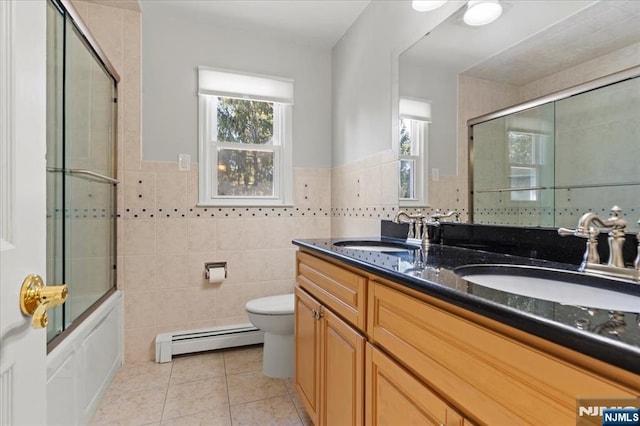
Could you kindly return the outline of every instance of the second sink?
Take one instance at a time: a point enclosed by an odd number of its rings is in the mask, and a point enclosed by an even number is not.
[[[633,283],[612,280],[573,272],[526,266],[490,264],[492,265],[471,265],[459,267],[454,270],[457,275],[471,283],[498,290],[520,295],[564,304],[608,310],[640,313],[640,287],[633,288],[628,286],[638,286]]]

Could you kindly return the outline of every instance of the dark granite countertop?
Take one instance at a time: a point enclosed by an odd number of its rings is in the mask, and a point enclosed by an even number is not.
[[[351,249],[334,245],[338,241],[353,240],[380,241],[397,243],[406,241],[392,238],[341,238],[337,239],[304,239],[292,241],[295,245],[330,257],[495,320],[640,375],[640,304],[634,312],[612,311],[585,306],[578,306],[515,294],[472,283],[458,276],[453,270],[468,265],[506,264],[546,268],[563,272],[570,277],[575,276],[583,285],[604,288],[627,294],[631,297],[640,297],[640,284],[591,276],[576,271],[576,265],[444,245],[431,245],[426,251],[417,246],[413,249],[393,253]],[[542,273],[533,267],[526,275],[534,277]]]

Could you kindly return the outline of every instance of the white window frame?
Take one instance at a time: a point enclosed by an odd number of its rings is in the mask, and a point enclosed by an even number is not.
[[[292,128],[292,80],[285,80],[274,77],[240,73],[204,67],[199,67],[199,185],[198,206],[253,206],[293,206]],[[273,182],[274,190],[273,196],[230,196],[217,194],[218,187],[217,170],[219,148],[250,151],[273,152],[274,158]],[[217,98],[233,98],[272,102],[274,107],[274,131],[272,144],[259,145],[223,142],[217,141]],[[234,88],[222,87],[207,88],[207,80],[220,75],[225,78],[225,74],[241,80],[245,77],[261,82],[273,80],[276,84],[291,84],[291,98],[281,99],[271,94],[264,95],[238,92],[251,85],[238,85]]]
[[[508,172],[509,184],[510,188],[517,189],[518,187],[513,186],[513,177],[523,177],[527,175],[516,175],[514,170],[530,170],[528,187],[533,187],[540,186],[540,172],[542,160],[545,157],[543,152],[545,136],[543,134],[528,131],[508,130],[508,141],[510,134],[525,134],[530,136],[532,140],[530,150],[530,154],[532,159],[532,163],[523,164],[519,163],[512,163],[509,159],[508,164],[509,168]],[[510,191],[510,200],[516,202],[530,202],[534,203],[540,201],[540,190],[524,190],[520,191]]]
[[[410,155],[402,155],[398,152],[399,158],[399,165],[398,169],[399,183],[398,191],[401,195],[401,161],[412,161],[413,165],[413,169],[412,196],[408,198],[399,197],[399,205],[408,207],[417,206],[426,206],[428,203],[428,183],[427,179],[429,127],[430,121],[430,102],[428,101],[405,98],[401,98],[400,103],[400,118],[399,129],[402,129],[402,120],[406,120],[410,128],[409,132],[411,136],[411,151]]]
[[[527,187],[533,187],[538,186],[538,168],[532,166],[512,165],[510,167],[510,172],[509,176],[510,180],[510,186],[512,189],[516,189],[520,186],[514,186],[513,181],[514,178],[528,178],[528,182]],[[522,190],[520,191],[511,191],[510,201],[515,201],[534,202],[539,200],[539,190]],[[528,171],[528,174],[518,174],[517,170]]]

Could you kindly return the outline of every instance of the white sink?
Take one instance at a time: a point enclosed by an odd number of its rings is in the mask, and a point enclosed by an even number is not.
[[[605,278],[586,276],[582,274],[531,267],[521,267],[510,265],[471,265],[458,268],[454,272],[466,281],[486,287],[519,295],[570,305],[617,311],[640,313],[640,292],[631,294],[594,286],[594,284],[606,282]],[[617,285],[640,286],[640,284],[617,281]],[[591,281],[591,285],[581,284],[580,280]]]
[[[396,242],[360,240],[348,240],[346,241],[339,241],[334,243],[334,245],[342,248],[356,250],[379,252],[404,252],[421,248],[408,244]]]

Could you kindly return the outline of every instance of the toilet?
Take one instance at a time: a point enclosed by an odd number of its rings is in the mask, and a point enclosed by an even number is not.
[[[289,378],[294,376],[294,293],[254,299],[246,303],[246,308],[250,322],[257,328],[264,331],[263,366],[263,374],[268,377],[281,378]]]

